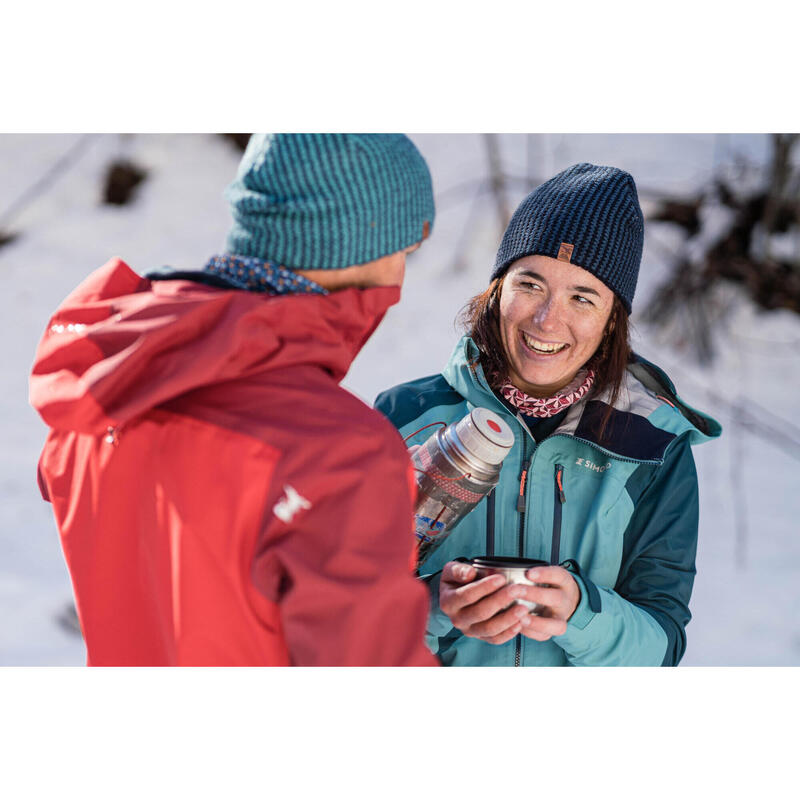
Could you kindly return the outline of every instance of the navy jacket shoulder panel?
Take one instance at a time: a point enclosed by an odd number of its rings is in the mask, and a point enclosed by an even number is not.
[[[450,385],[440,373],[398,385],[379,394],[375,401],[374,407],[383,414],[399,429],[418,417],[428,409],[438,406],[459,404],[464,402],[464,398],[450,386]]]
[[[576,437],[598,443],[603,447],[625,458],[647,461],[660,460],[669,444],[675,439],[675,435],[654,426],[645,418],[639,415],[612,409],[602,440],[598,436],[602,421],[608,409],[608,405],[601,401],[589,400],[574,433]]]
[[[633,505],[637,506],[644,492],[650,487],[658,472],[658,465],[650,464],[640,464],[630,476],[626,484],[626,491]]]

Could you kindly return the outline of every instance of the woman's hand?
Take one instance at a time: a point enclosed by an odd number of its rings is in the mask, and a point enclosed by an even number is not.
[[[545,641],[566,631],[567,622],[574,612],[580,600],[580,589],[571,574],[564,568],[557,566],[533,567],[526,572],[526,577],[535,583],[546,584],[546,586],[524,586],[525,593],[522,598],[545,607],[536,614],[527,615],[521,622],[521,633],[527,637],[540,641]]]
[[[476,581],[477,572],[473,566],[452,560],[444,566],[440,580],[439,599],[440,608],[448,616],[455,627],[467,636],[480,639],[491,644],[503,644],[524,630],[520,621],[530,616],[528,609],[512,603],[517,599],[526,596],[526,590],[533,588],[517,584],[506,584],[503,575],[493,575]]]

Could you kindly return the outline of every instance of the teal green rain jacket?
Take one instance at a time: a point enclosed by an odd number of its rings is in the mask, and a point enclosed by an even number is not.
[[[432,601],[426,643],[445,665],[515,666],[598,665],[676,666],[686,649],[685,628],[691,617],[688,606],[694,579],[698,521],[698,486],[691,446],[720,436],[720,424],[682,402],[664,371],[635,355],[600,446],[594,432],[608,407],[602,396],[573,404],[555,431],[537,444],[527,425],[491,392],[477,358],[477,348],[469,337],[462,338],[443,373],[399,385],[379,395],[376,405],[406,437],[429,423],[458,421],[475,407],[485,407],[502,416],[514,431],[515,444],[503,463],[498,487],[460,522],[420,568],[420,575],[429,585]],[[483,555],[510,556],[544,560],[570,569],[582,593],[565,633],[542,643],[520,635],[500,646],[462,635],[439,608],[438,592],[441,569],[449,560]],[[430,428],[408,438],[407,445],[420,444],[432,434]]]

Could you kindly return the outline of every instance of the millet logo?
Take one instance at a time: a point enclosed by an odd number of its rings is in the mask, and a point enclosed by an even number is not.
[[[611,463],[609,462],[601,466],[596,464],[588,459],[578,458],[575,463],[580,466],[583,466],[588,469],[592,470],[599,473],[602,473],[611,468]]]
[[[300,495],[294,488],[287,484],[284,487],[284,495],[273,507],[273,514],[287,524],[291,523],[295,515],[300,511],[309,509],[313,506],[308,500]]]

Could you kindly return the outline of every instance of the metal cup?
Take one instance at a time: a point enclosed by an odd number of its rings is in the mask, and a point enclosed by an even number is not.
[[[511,557],[503,557],[483,556],[470,559],[469,563],[476,568],[479,579],[496,574],[502,574],[506,579],[506,584],[512,583],[536,586],[546,586],[549,584],[541,584],[530,581],[526,576],[526,571],[536,566],[549,566],[548,562],[540,560]],[[528,608],[532,614],[538,614],[546,607],[523,599],[518,599],[514,602]]]

